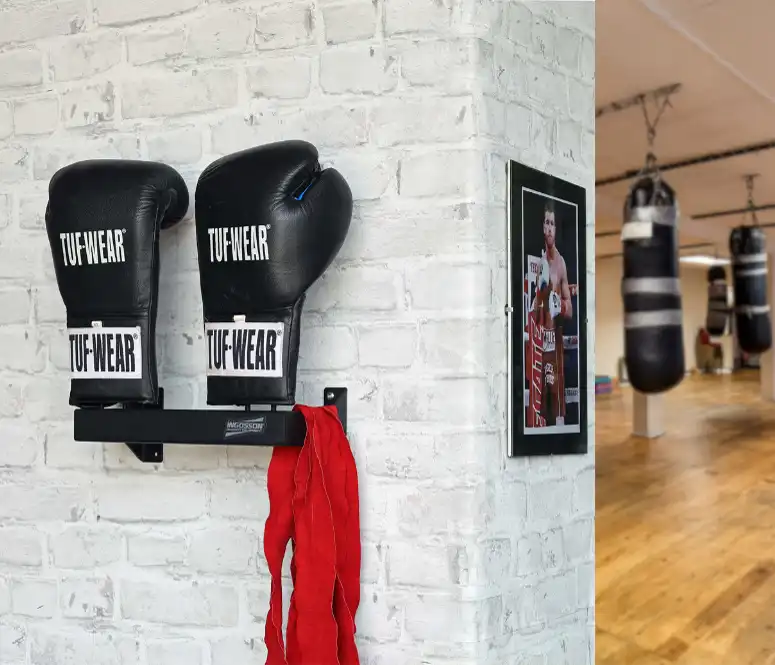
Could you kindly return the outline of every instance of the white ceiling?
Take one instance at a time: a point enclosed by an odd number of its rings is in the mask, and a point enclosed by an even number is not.
[[[681,90],[674,94],[657,127],[655,150],[659,162],[668,162],[775,139],[775,63],[771,56],[774,52],[775,0],[596,0],[596,106],[675,83],[683,84]],[[755,182],[754,198],[757,204],[775,203],[775,149],[665,172],[664,177],[677,192],[681,214],[680,231],[682,244],[713,241],[721,255],[726,253],[730,228],[742,222],[742,215],[692,221],[691,215],[745,207],[747,194],[743,176],[748,173],[761,173]],[[647,149],[646,128],[641,107],[634,107],[600,116],[596,124],[596,179],[607,178],[642,166]],[[623,202],[632,180],[596,188],[596,232],[615,231],[621,227]],[[597,239],[597,255],[621,251],[617,236]],[[775,210],[759,212],[760,223],[775,222]],[[775,229],[769,230],[769,241],[775,244]],[[715,249],[711,247],[696,251],[707,253]],[[655,106],[649,105],[650,115],[654,116]]]

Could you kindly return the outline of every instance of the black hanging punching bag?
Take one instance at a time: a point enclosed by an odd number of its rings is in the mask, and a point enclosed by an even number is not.
[[[772,344],[772,336],[770,314],[767,291],[768,275],[765,232],[757,226],[741,226],[732,230],[730,237],[730,247],[733,278],[735,325],[740,348],[747,353],[761,353],[768,350]]]
[[[622,292],[624,304],[625,360],[629,379],[634,389],[643,393],[658,393],[666,391],[679,384],[685,373],[685,363],[682,324],[682,303],[680,290],[677,233],[679,211],[673,189],[656,175],[643,177],[632,186],[625,204],[622,234],[623,250],[623,269]]]
[[[708,271],[708,309],[706,319],[706,329],[711,336],[719,336],[724,335],[727,327],[728,319],[730,312],[728,305],[728,290],[726,278],[726,270],[721,266],[712,266]]]

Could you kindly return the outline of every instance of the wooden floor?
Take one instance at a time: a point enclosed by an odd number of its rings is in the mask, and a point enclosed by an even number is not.
[[[667,435],[651,441],[629,437],[632,419],[631,393],[627,390],[598,398],[596,412],[597,517],[596,522],[596,665],[775,665],[775,403],[766,403],[759,398],[758,373],[751,371],[731,376],[694,376],[666,396]]]

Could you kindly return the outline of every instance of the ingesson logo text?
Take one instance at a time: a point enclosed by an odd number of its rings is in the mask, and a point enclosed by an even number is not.
[[[266,428],[266,418],[262,416],[247,420],[234,420],[236,419],[227,420],[224,433],[224,438],[231,438],[246,434],[260,434],[264,432]]]

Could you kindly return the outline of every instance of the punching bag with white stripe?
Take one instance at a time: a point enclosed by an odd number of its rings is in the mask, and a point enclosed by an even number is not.
[[[679,384],[685,373],[685,363],[682,324],[682,303],[680,290],[677,233],[678,207],[673,189],[656,175],[642,178],[631,187],[625,206],[622,232],[623,252],[623,269],[622,292],[624,306],[625,360],[628,376],[633,388],[642,393],[658,393],[666,391]]]
[[[706,330],[712,336],[723,336],[726,330],[730,311],[727,303],[728,297],[728,292],[726,278],[726,272],[723,266],[713,266],[709,268],[707,277],[708,281],[708,308],[706,318]]]
[[[767,290],[767,265],[766,242],[764,231],[757,226],[742,226],[732,230],[730,237],[730,249],[732,260],[735,324],[740,348],[747,353],[761,353],[768,350],[772,344],[772,335]]]

